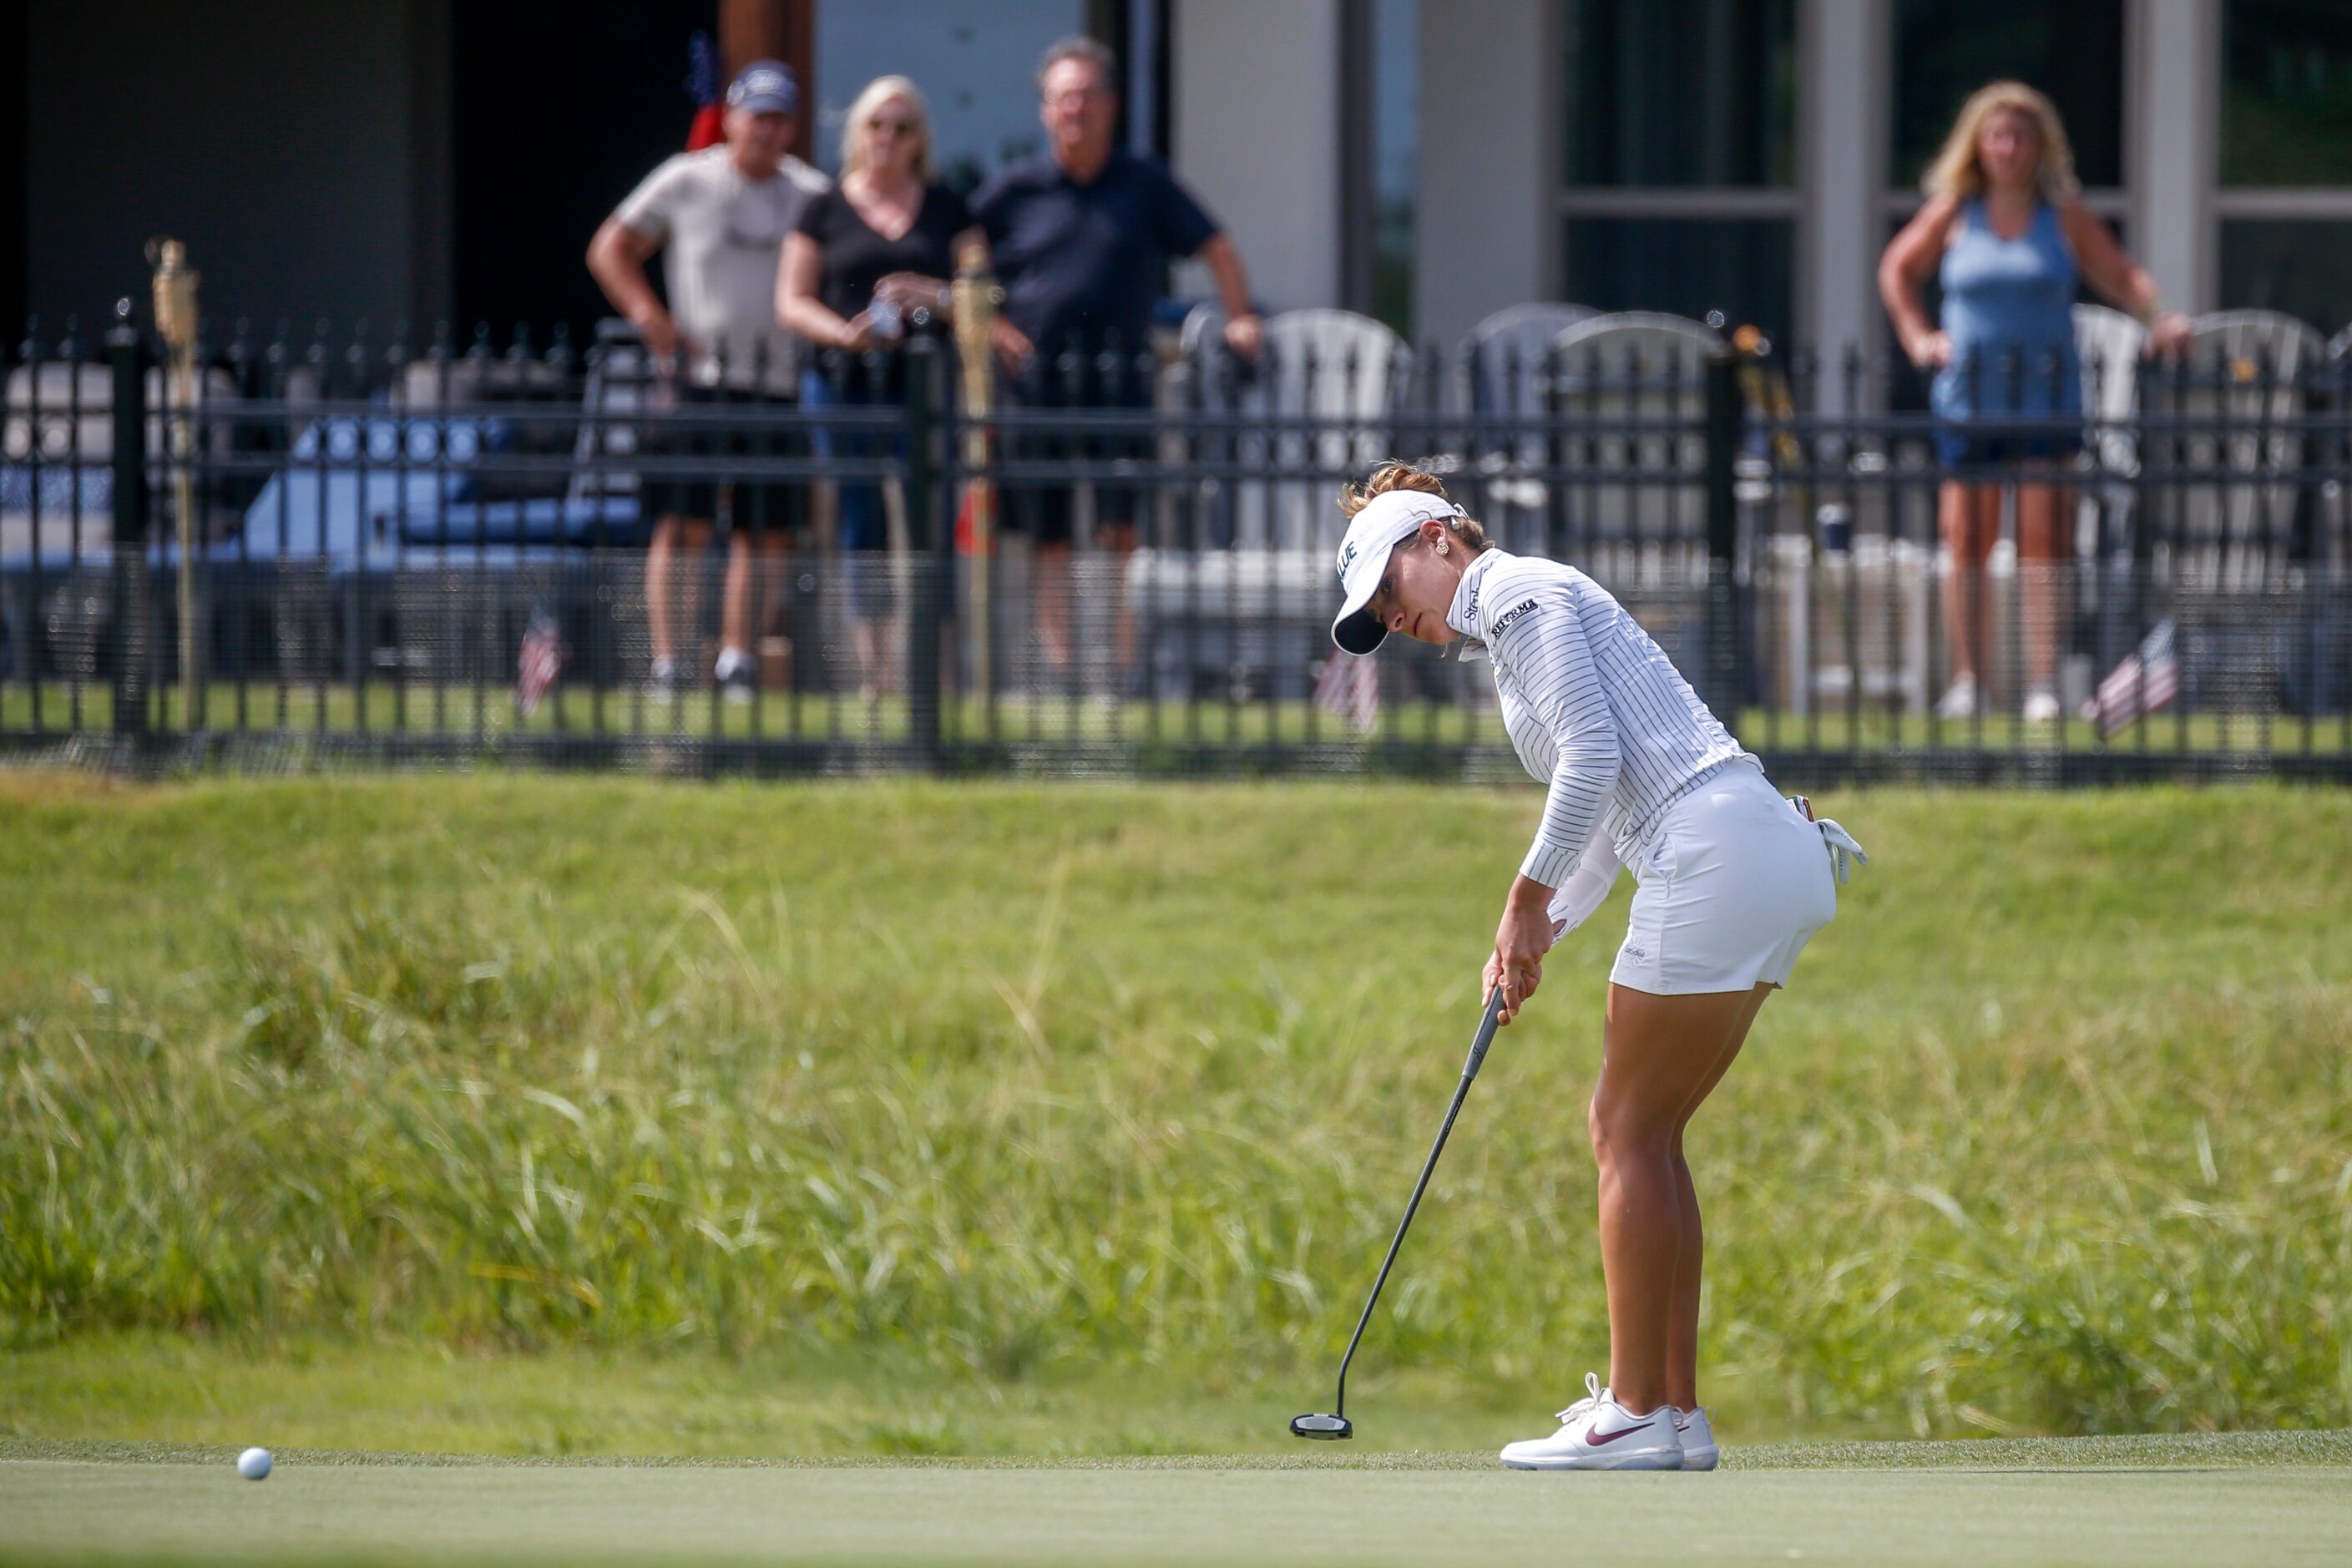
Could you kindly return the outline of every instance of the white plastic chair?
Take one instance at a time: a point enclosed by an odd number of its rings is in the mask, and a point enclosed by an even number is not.
[[[1679,584],[1704,569],[1705,378],[1706,363],[1722,351],[1721,335],[1700,322],[1656,311],[1602,314],[1569,327],[1554,338],[1557,408],[1568,429],[1568,466],[1639,475],[1636,479],[1568,485],[1563,500],[1570,539],[1595,574],[1624,587]]]
[[[1544,407],[1543,371],[1547,353],[1564,331],[1598,317],[1600,312],[1580,304],[1536,302],[1513,306],[1486,317],[1463,337],[1457,348],[1456,375],[1450,379],[1454,408],[1466,413],[1494,412],[1509,415],[1532,413]]]
[[[1204,405],[1265,417],[1265,428],[1244,428],[1233,438],[1233,460],[1261,477],[1244,477],[1234,484],[1231,542],[1244,548],[1335,549],[1345,523],[1332,502],[1345,474],[1391,455],[1386,420],[1407,401],[1413,361],[1407,343],[1383,323],[1346,310],[1311,309],[1278,313],[1266,321],[1263,353],[1254,367],[1223,366],[1216,362],[1226,352],[1202,327],[1192,360]],[[1304,421],[1310,428],[1279,426]]]
[[[2101,470],[2110,475],[2127,477],[2137,470],[2137,437],[2130,426],[2139,402],[2139,364],[2147,352],[2147,331],[2137,319],[2105,306],[2078,304],[2073,308],[2074,339],[2081,373],[2083,410],[2097,428],[2093,443]]]
[[[2291,530],[2301,494],[2296,484],[2266,477],[2302,467],[2306,437],[2294,425],[2310,408],[2308,376],[2324,366],[2326,345],[2316,331],[2299,320],[2273,310],[2219,311],[2195,319],[2188,363],[2180,374],[2158,374],[2142,399],[2180,417],[2221,426],[2219,431],[2158,437],[2162,465],[2222,476],[2217,479],[2166,485],[2158,491],[2167,508],[2163,537],[2179,542],[2177,579],[2185,584],[2235,590],[2258,588],[2277,561],[2274,547]]]
[[[1512,306],[1486,317],[1461,339],[1444,381],[1446,409],[1461,420],[1464,453],[1455,455],[1455,462],[1478,493],[1462,498],[1475,507],[1530,510],[1540,508],[1544,500],[1541,481],[1530,473],[1544,467],[1546,438],[1525,422],[1540,417],[1548,406],[1547,357],[1559,332],[1600,314],[1589,307],[1563,302],[1534,302]],[[1501,526],[1505,537],[1511,531],[1507,521],[1481,512],[1491,528]]]
[[[1196,305],[1187,313],[1179,331],[1179,355],[1186,363],[1192,363],[1205,347],[1221,342],[1221,333],[1226,316],[1222,304],[1215,301],[1205,301]]]

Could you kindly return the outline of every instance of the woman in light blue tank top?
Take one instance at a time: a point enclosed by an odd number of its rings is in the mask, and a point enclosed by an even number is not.
[[[1953,426],[1938,430],[1938,456],[1948,468],[2015,458],[2064,457],[2080,448],[2080,431],[2073,426],[2033,432],[1986,433],[1967,428],[1976,419],[2080,414],[2080,375],[2071,321],[2078,271],[2053,206],[2037,198],[2024,233],[2011,239],[1995,231],[1981,197],[1963,202],[1940,264],[1943,330],[1950,346],[1950,359],[1934,376],[1930,406]]]
[[[2187,342],[2187,321],[2163,310],[2156,284],[2081,202],[2065,131],[2046,97],[2017,82],[1994,82],[1970,97],[1924,183],[1929,200],[1890,245],[1878,270],[1881,293],[1907,356],[1922,370],[1932,370],[1937,454],[1948,472],[1939,499],[1939,529],[1948,559],[1941,581],[1951,676],[1937,711],[1951,720],[1980,711],[1988,648],[1984,563],[1999,535],[2001,490],[2014,487],[2025,663],[2022,711],[2028,721],[2048,722],[2060,717],[2055,677],[2074,531],[2059,465],[2081,449],[2082,370],[2074,345],[2073,306],[2079,279],[2148,324],[2150,351],[2173,353]],[[1944,296],[1940,326],[1929,322],[1919,292],[1929,272],[1937,273]]]

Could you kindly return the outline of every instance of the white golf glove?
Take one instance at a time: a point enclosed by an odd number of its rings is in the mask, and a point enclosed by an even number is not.
[[[1803,816],[1818,828],[1832,863],[1835,881],[1842,887],[1848,882],[1854,864],[1868,866],[1871,862],[1870,857],[1859,843],[1834,819],[1815,818],[1809,797],[1795,795],[1790,799]]]
[[[1621,867],[1614,851],[1603,844],[1596,833],[1569,878],[1555,892],[1547,910],[1553,923],[1552,942],[1555,946],[1565,935],[1580,926],[1603,902],[1613,885]]]
[[[1842,886],[1849,880],[1853,865],[1870,865],[1870,857],[1853,837],[1833,819],[1819,819],[1816,823],[1831,858],[1836,881]]]

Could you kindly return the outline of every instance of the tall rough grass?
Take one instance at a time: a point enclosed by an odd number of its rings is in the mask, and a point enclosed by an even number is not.
[[[768,791],[810,834],[751,875],[698,877],[658,834],[585,872],[560,824],[580,799],[555,784],[368,795],[341,872],[303,899],[254,896],[267,864],[187,838],[187,905],[163,910],[146,942],[93,941],[73,975],[16,973],[0,1044],[0,1333],[19,1343],[133,1324],[230,1332],[430,1335],[505,1344],[833,1346],[1013,1379],[1119,1362],[1296,1373],[1337,1352],[1459,1064],[1480,915],[1533,803],[1475,796],[1458,833],[1425,841],[1437,921],[1471,928],[1434,939],[1418,910],[1338,927],[1364,899],[1335,801],[1409,839],[1444,793],[999,792],[1024,807],[972,838],[975,804],[952,791],[893,795],[898,847],[861,851],[854,792]],[[2213,941],[2216,901],[2140,910],[2130,929],[2045,913],[2076,940],[2059,956],[1968,922],[1991,890],[1954,810],[2026,821],[2036,804],[1873,795],[1843,812],[1884,852],[1692,1135],[1711,1228],[1706,1356],[1718,1389],[1802,1422],[1919,1431],[2086,1431],[2352,1423],[2352,980],[2291,950]],[[1491,1058],[1383,1310],[1382,1359],[1567,1388],[1606,1343],[1583,1120],[1609,939],[1560,958],[1550,990]],[[2339,942],[2351,892],[2280,850],[2277,893]],[[2132,866],[2094,837],[2073,859],[2074,910],[2132,903]],[[2134,853],[2186,831],[2211,801],[2135,798]],[[651,810],[725,817],[748,797],[668,791]],[[2220,797],[2251,839],[2287,795]],[[2012,944],[2003,974],[1964,974],[1968,941]],[[2282,834],[2333,829],[2345,814],[2322,801]],[[950,869],[899,882],[930,846]],[[423,830],[455,798],[457,829]]]

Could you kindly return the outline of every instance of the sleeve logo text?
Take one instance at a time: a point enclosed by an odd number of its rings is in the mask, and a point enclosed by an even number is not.
[[[1504,612],[1492,622],[1490,637],[1499,637],[1513,623],[1538,607],[1538,600],[1529,598]]]

